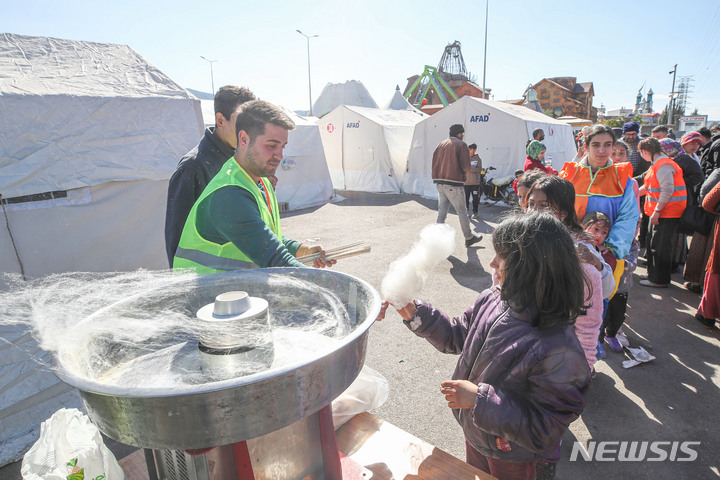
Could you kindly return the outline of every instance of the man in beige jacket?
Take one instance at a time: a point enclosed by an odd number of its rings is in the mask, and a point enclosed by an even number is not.
[[[450,137],[439,144],[434,151],[432,161],[432,178],[438,190],[438,210],[437,223],[444,223],[451,203],[458,214],[461,227],[465,240],[465,246],[468,247],[479,242],[483,238],[473,234],[470,227],[464,195],[464,186],[466,175],[470,170],[470,154],[467,146],[462,139],[464,135],[464,127],[460,124],[453,124],[449,131]]]

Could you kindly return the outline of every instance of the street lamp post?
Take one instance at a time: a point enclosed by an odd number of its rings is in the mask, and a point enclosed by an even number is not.
[[[214,83],[213,68],[212,64],[218,60],[210,60],[203,56],[200,56],[201,59],[208,61],[210,65],[211,75],[211,81],[212,93],[214,97],[215,92],[214,87]]]
[[[671,91],[671,96],[668,111],[669,109],[668,116],[668,124],[672,126],[674,118],[675,100],[675,82],[676,76],[677,64],[675,64],[673,70],[667,73],[673,74],[672,88]]]
[[[483,99],[489,99],[489,96],[486,96],[485,86],[486,74],[487,47],[487,40],[488,18],[488,8],[489,0],[486,0],[486,13],[485,34],[484,51],[483,74],[483,78],[482,91]]]
[[[309,113],[312,117],[312,102],[311,85],[310,62],[310,48],[309,39],[318,37],[318,35],[307,35],[298,29],[296,31],[307,39],[307,47],[308,69],[308,79],[309,101]]]

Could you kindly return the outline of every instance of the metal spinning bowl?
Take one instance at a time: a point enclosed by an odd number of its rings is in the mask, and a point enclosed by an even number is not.
[[[147,309],[176,302],[184,306],[191,315],[204,305],[213,302],[218,294],[233,290],[243,290],[254,296],[268,299],[271,310],[309,311],[319,303],[319,297],[302,290],[294,292],[292,286],[279,292],[272,278],[294,278],[308,282],[335,295],[347,312],[350,320],[350,330],[330,352],[308,361],[287,365],[224,381],[179,386],[168,391],[130,386],[119,387],[88,380],[60,368],[58,375],[65,382],[79,389],[88,414],[101,431],[117,441],[143,448],[180,450],[196,449],[229,444],[258,437],[285,427],[313,414],[330,403],[352,383],[362,368],[365,359],[368,331],[380,309],[380,296],[369,284],[352,276],[332,271],[307,268],[285,268],[237,271],[199,277],[176,294],[165,292],[159,300],[153,292],[124,300],[95,313],[93,317],[140,308]],[[127,358],[108,358],[110,365],[125,362]]]

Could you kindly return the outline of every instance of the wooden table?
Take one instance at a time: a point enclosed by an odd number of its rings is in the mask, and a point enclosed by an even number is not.
[[[341,452],[358,464],[363,466],[372,473],[372,480],[493,480],[493,477],[387,422],[369,413],[363,413],[356,416],[336,431],[338,447]],[[143,450],[137,450],[132,454],[120,460],[120,464],[125,472],[127,480],[148,480]]]
[[[369,470],[373,472],[372,480],[389,480],[393,479],[416,480],[490,480],[495,478],[391,424],[369,413],[358,414],[336,432],[339,450]]]

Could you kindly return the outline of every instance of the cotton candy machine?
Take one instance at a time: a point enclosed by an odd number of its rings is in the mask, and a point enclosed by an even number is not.
[[[73,346],[72,352],[58,355],[59,378],[80,390],[88,415],[103,433],[120,442],[147,449],[150,478],[185,479],[303,479],[342,478],[342,471],[333,431],[330,403],[354,381],[364,364],[368,331],[379,311],[381,301],[376,291],[365,282],[345,274],[326,270],[285,268],[248,270],[206,276],[186,281],[172,291],[152,291],[115,303],[85,319],[88,325],[98,322],[151,324],[170,316],[189,326],[134,342],[109,336]],[[82,349],[96,353],[90,359],[82,354]]]

